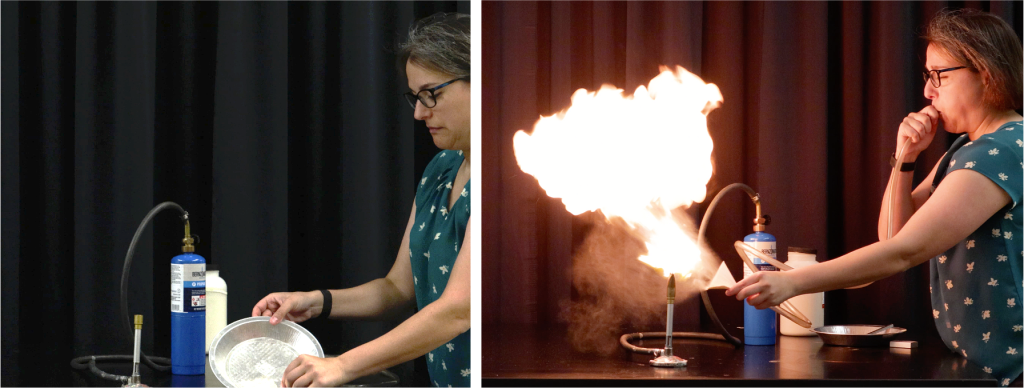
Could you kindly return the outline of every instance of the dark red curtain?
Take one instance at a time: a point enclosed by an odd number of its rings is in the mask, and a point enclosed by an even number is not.
[[[890,170],[888,159],[894,150],[897,127],[905,115],[929,104],[922,94],[925,42],[919,38],[927,21],[943,8],[977,8],[1001,16],[1021,34],[1022,2],[985,2],[586,2],[484,2],[482,7],[483,43],[483,202],[483,323],[560,324],[568,302],[579,298],[571,279],[582,270],[573,261],[589,235],[603,229],[600,215],[571,216],[558,199],[548,198],[532,176],[517,168],[511,137],[520,129],[530,130],[540,115],[550,115],[569,106],[572,92],[582,87],[592,91],[607,82],[631,92],[658,74],[658,65],[683,66],[721,89],[725,103],[709,115],[709,130],[714,142],[714,174],[708,185],[708,201],[693,213],[703,214],[707,202],[725,186],[738,181],[749,185],[762,194],[764,211],[773,217],[768,232],[777,236],[781,261],[788,246],[815,247],[821,262],[877,241],[877,217]],[[924,335],[937,336],[929,311],[927,266],[920,266],[858,290],[832,291],[826,295],[826,323],[892,323]],[[708,234],[711,246],[726,262],[734,277],[741,278],[741,264],[730,244],[751,232],[753,207],[745,196],[735,192],[717,207]],[[698,300],[689,299],[677,306],[677,329],[710,328]],[[921,158],[915,181],[920,182],[952,141],[953,135],[938,138]],[[715,308],[727,324],[742,325],[742,304],[718,294]],[[637,281],[636,289],[664,287]]]

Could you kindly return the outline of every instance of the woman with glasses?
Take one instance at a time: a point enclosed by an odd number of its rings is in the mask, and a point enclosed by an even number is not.
[[[252,312],[252,316],[270,316],[273,325],[285,319],[300,322],[316,317],[337,319],[377,317],[415,305],[419,311],[385,335],[334,358],[321,358],[305,355],[299,356],[286,368],[281,384],[285,386],[336,386],[420,356],[425,356],[432,386],[470,386],[470,235],[469,231],[470,205],[470,17],[463,14],[437,14],[416,23],[410,30],[407,40],[400,48],[399,57],[411,91],[404,96],[413,108],[415,119],[425,121],[436,145],[442,149],[428,165],[418,185],[415,201],[395,263],[386,277],[349,289],[270,294],[257,303]]]
[[[970,10],[944,11],[928,24],[924,95],[932,104],[907,116],[899,126],[895,147],[903,147],[904,162],[896,189],[892,238],[888,240],[889,188],[883,200],[877,230],[881,241],[816,266],[781,272],[759,272],[726,291],[760,308],[768,308],[796,295],[849,287],[879,280],[930,260],[932,313],[938,332],[949,349],[974,363],[1002,385],[1021,385],[1024,324],[1022,266],[1024,233],[1022,229],[1022,169],[1024,165],[1022,116],[1016,112],[1022,106],[1022,49],[1020,39],[1006,22],[990,14]],[[917,156],[931,144],[940,121],[948,133],[962,134],[916,190],[911,185]]]

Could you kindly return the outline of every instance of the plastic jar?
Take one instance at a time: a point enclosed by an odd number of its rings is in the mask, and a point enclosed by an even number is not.
[[[216,265],[211,264],[207,266],[206,281],[206,344],[206,353],[208,353],[213,340],[220,331],[226,326],[227,320],[227,287],[226,283],[219,275],[219,271]]]
[[[789,299],[789,302],[811,321],[811,327],[814,328],[824,326],[824,292],[800,295]],[[817,264],[816,257],[816,249],[810,248],[788,247],[788,259],[786,264],[794,268],[799,268]],[[816,335],[814,332],[795,323],[786,318],[782,318],[780,324],[780,330],[781,334],[791,336],[812,336]]]

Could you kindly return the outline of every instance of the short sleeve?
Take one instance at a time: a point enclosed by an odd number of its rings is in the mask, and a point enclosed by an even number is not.
[[[1022,201],[1022,181],[1024,177],[1024,141],[1022,137],[1023,130],[1021,122],[1008,123],[991,134],[984,135],[974,141],[969,142],[956,151],[950,161],[947,174],[957,170],[971,170],[979,173],[993,181],[1009,195],[1013,204],[1012,208]]]

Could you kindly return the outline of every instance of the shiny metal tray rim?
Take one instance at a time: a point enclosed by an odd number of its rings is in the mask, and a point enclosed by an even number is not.
[[[832,325],[824,326],[812,329],[818,336],[824,344],[829,346],[852,347],[887,347],[892,338],[907,331],[905,328],[893,327],[882,333],[872,334],[866,334],[872,331],[885,327],[882,325],[870,325],[859,324],[855,325]],[[837,329],[844,328],[848,330],[852,328],[860,328],[863,333],[839,333],[828,331]]]
[[[886,325],[851,324],[848,325],[827,325],[811,329],[814,333],[835,336],[849,336],[864,337],[889,336],[899,334],[906,332],[906,328],[894,327],[896,326],[890,328],[884,332],[875,334],[869,334],[839,333],[825,331],[819,330],[830,327],[866,327],[876,329],[880,329]]]
[[[218,333],[216,337],[211,343],[209,349],[211,351],[217,348],[222,338],[233,329],[239,326],[254,322],[264,321],[269,324],[270,317],[260,316],[254,317],[244,318],[231,323],[226,326]],[[284,325],[289,328],[297,331],[305,335],[310,338],[315,346],[317,352],[316,356],[321,358],[325,357],[322,347],[317,339],[305,328],[291,321],[285,320],[277,325]],[[209,360],[211,369],[218,380],[227,387],[233,386],[228,382],[226,382],[226,376],[221,375],[218,364],[210,355]]]

